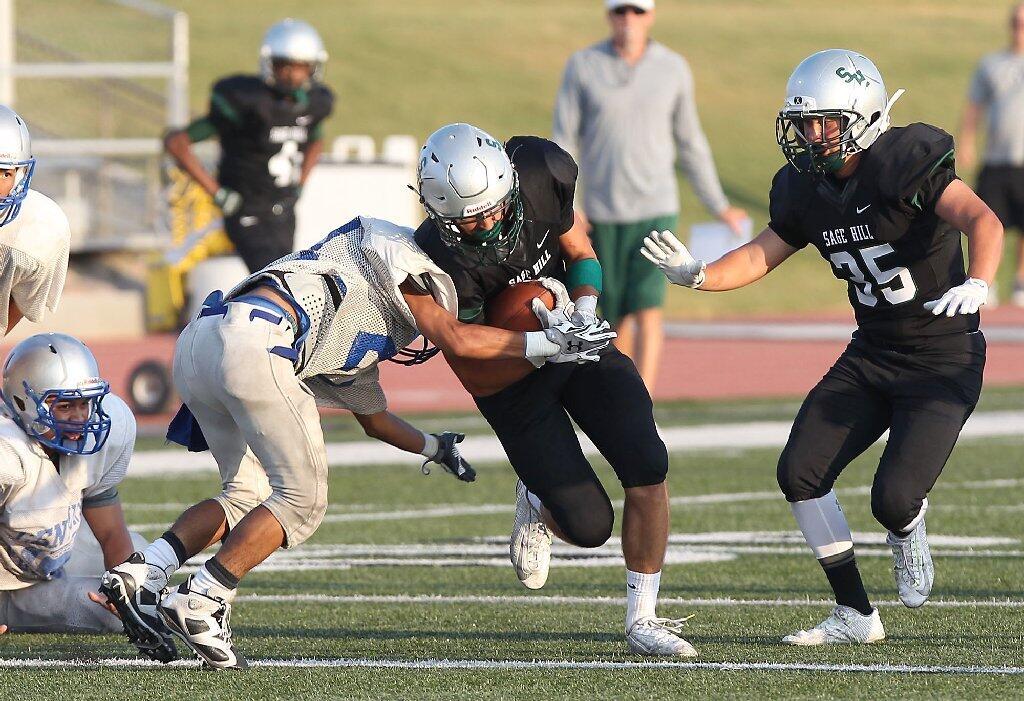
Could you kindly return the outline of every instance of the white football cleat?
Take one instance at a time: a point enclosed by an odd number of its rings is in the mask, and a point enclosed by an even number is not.
[[[802,646],[813,646],[833,644],[872,643],[885,639],[885,634],[877,608],[872,609],[871,615],[863,615],[853,608],[841,605],[837,605],[826,619],[810,630],[801,630],[782,639],[783,643]]]
[[[520,480],[516,483],[516,513],[510,543],[510,558],[520,581],[529,589],[538,589],[544,586],[548,577],[551,551],[551,535],[542,520],[540,512],[534,508],[527,497],[528,490]]]
[[[155,581],[161,588],[166,581],[166,574],[159,568],[146,562],[143,553],[135,552],[125,561],[102,574],[99,590],[116,609],[121,620],[126,637],[145,656],[164,663],[173,661],[179,658],[172,636],[157,612],[157,606],[162,592],[155,592],[142,585],[147,581]]]
[[[233,646],[229,623],[231,604],[223,599],[206,595],[189,589],[193,578],[189,577],[184,583],[166,593],[158,606],[158,610],[167,627],[202,659],[208,667],[215,669],[248,669],[247,659]]]
[[[636,621],[629,630],[626,635],[630,650],[635,653],[654,656],[685,657],[696,657],[698,653],[690,643],[678,635],[687,618],[674,619],[650,617]]]
[[[898,536],[890,531],[887,537],[887,543],[891,546],[893,554],[893,575],[897,586],[900,599],[907,608],[916,608],[921,606],[928,600],[934,581],[934,568],[928,543],[924,519],[921,519],[912,532],[905,537]]]

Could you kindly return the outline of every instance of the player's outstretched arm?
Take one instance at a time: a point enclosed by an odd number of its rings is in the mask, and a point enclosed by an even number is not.
[[[405,451],[422,455],[426,458],[423,468],[425,474],[429,474],[428,462],[436,462],[461,481],[471,482],[475,480],[476,473],[471,466],[461,455],[456,445],[464,439],[464,434],[449,432],[434,434],[422,432],[398,416],[388,411],[383,411],[370,414],[353,414],[368,436],[390,444]]]
[[[785,242],[767,226],[756,238],[710,263],[694,259],[685,246],[670,231],[650,232],[640,253],[661,269],[671,283],[705,291],[726,291],[746,286],[762,278],[798,250]]]

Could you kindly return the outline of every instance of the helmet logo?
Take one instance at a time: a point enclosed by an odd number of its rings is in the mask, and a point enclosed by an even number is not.
[[[857,70],[853,73],[849,72],[846,68],[840,66],[835,73],[838,77],[845,80],[848,85],[856,81],[861,87],[867,87],[871,85],[871,81],[859,70]]]

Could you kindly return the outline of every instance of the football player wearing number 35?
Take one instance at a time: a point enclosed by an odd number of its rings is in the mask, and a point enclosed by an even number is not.
[[[208,114],[166,135],[164,142],[167,152],[211,197],[224,214],[224,229],[251,273],[294,251],[295,208],[300,189],[322,152],[322,124],[332,111],[334,95],[322,82],[327,53],[316,29],[304,22],[287,18],[269,28],[260,47],[260,75],[236,75],[223,78],[213,86]],[[191,144],[216,136],[220,140],[221,155],[216,178],[207,171],[192,151]]]
[[[901,601],[910,609],[923,605],[931,592],[934,572],[924,528],[928,497],[980,395],[986,348],[977,310],[984,304],[1002,252],[1003,228],[995,214],[955,175],[952,136],[922,122],[890,129],[889,112],[902,90],[889,97],[875,64],[853,51],[831,49],[809,56],[793,72],[777,122],[777,140],[789,162],[777,172],[770,192],[770,224],[754,240],[711,263],[695,260],[670,232],[651,232],[642,252],[676,284],[709,291],[733,290],[757,281],[809,243],[831,264],[833,275],[847,283],[858,326],[847,349],[803,402],[778,465],[778,481],[800,528],[834,590],[837,606],[820,625],[784,637],[789,644],[869,643],[885,638],[878,611],[870,604],[855,562],[850,530],[832,487],[843,469],[888,430],[890,434],[870,489],[873,516],[887,529],[894,560],[893,572]],[[964,271],[960,232],[969,238],[969,269]]]

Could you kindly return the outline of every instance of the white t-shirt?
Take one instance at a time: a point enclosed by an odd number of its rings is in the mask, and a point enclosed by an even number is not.
[[[0,228],[0,334],[7,330],[9,301],[13,300],[26,319],[33,322],[40,322],[46,308],[55,312],[62,292],[67,272],[70,242],[70,226],[67,218],[59,206],[47,196],[30,189],[15,219]]]
[[[122,399],[110,393],[103,401],[103,407],[111,419],[111,431],[102,449],[93,455],[60,455],[58,470],[47,456],[39,442],[29,437],[7,413],[0,413],[0,590],[20,589],[38,582],[60,577],[69,558],[81,523],[83,506],[98,506],[112,500],[117,486],[125,476],[133,451],[136,434],[136,423],[131,411]]]

